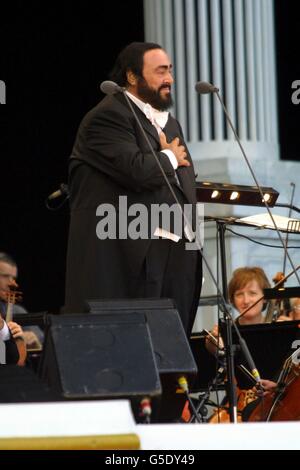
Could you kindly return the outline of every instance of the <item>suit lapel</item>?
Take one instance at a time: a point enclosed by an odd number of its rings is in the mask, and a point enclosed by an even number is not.
[[[136,114],[138,117],[142,126],[146,133],[150,134],[157,142],[160,146],[160,142],[157,130],[156,130],[155,126],[153,126],[149,120],[136,104],[132,101],[130,101]],[[119,93],[113,96],[120,101],[126,108],[130,113],[132,112],[129,108],[128,104],[123,94]]]
[[[192,159],[188,151],[188,159],[191,165],[192,166],[186,167],[179,167],[176,171],[177,176],[180,183],[180,187],[189,202],[194,203],[196,202],[195,185],[195,177]],[[168,143],[176,137],[180,138],[182,144],[187,148],[177,122],[175,119],[169,116],[168,122],[163,130],[165,132]]]

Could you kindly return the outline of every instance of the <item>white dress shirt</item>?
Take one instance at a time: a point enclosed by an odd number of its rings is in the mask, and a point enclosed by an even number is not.
[[[156,129],[159,135],[162,131],[166,124],[169,116],[169,112],[165,111],[159,111],[152,107],[149,103],[145,103],[141,100],[126,90],[126,93],[130,99],[134,102],[145,115]],[[154,230],[154,235],[160,237],[169,239],[177,243],[181,237],[162,228],[158,227]],[[178,163],[176,158],[173,152],[169,149],[165,149],[160,151],[164,153],[169,159],[172,166],[175,170],[178,168]],[[185,234],[188,240],[191,241],[195,238],[188,226],[185,225],[184,228]],[[175,176],[179,185],[179,182],[175,171]]]
[[[152,124],[157,129],[158,135],[161,133],[167,122],[169,116],[169,112],[165,111],[159,111],[152,107],[149,103],[145,103],[141,100],[127,91],[125,92],[131,100],[138,106]],[[175,171],[178,167],[178,163],[176,158],[173,152],[169,149],[165,149],[160,151],[165,153],[169,159]]]
[[[11,336],[10,335],[10,331],[5,321],[4,320],[4,324],[1,330],[0,331],[0,340],[5,341],[9,340]]]

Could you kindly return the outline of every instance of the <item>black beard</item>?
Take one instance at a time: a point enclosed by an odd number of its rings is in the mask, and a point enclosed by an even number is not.
[[[147,83],[144,78],[139,78],[137,84],[137,88],[138,96],[144,101],[149,104],[154,108],[161,111],[164,111],[168,109],[173,105],[173,101],[171,93],[164,98],[162,98],[159,91],[167,86],[165,85],[160,86],[158,90],[155,90],[149,87]]]

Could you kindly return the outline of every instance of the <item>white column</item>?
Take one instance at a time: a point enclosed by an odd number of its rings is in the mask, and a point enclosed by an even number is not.
[[[234,70],[234,49],[233,26],[233,21],[232,14],[233,16],[232,4],[232,0],[223,0],[223,22],[224,38],[226,38],[224,45],[224,55],[225,77],[225,82],[226,100],[228,111],[231,117],[234,124],[236,124],[236,114],[235,91],[236,84]],[[227,124],[227,140],[234,140],[234,135],[228,123]]]
[[[187,89],[188,115],[189,131],[189,141],[196,142],[199,136],[198,123],[199,123],[198,116],[198,104],[196,99],[195,101],[195,91],[194,86],[198,79],[197,72],[197,65],[196,48],[193,46],[197,43],[195,13],[195,1],[189,1],[186,5],[186,47],[187,83],[186,81]]]
[[[277,158],[277,115],[274,33],[273,0],[144,0],[145,22],[145,40],[160,43],[172,57],[175,67],[175,112],[181,123],[194,152],[193,158],[206,158],[208,152],[215,157],[235,157],[241,155],[226,121],[220,104],[214,96],[197,96],[194,90],[195,83],[200,80],[209,81],[218,86],[239,136],[245,145],[250,158]]]
[[[245,59],[245,47],[244,34],[243,19],[244,15],[243,8],[243,0],[234,0],[233,7],[234,5],[234,16],[235,40],[235,44],[236,62],[235,66],[237,78],[236,90],[238,110],[238,132],[240,139],[247,140],[247,118],[246,95],[246,82]]]
[[[266,124],[265,119],[266,117],[264,101],[265,103],[264,94],[264,83],[263,62],[262,39],[262,25],[261,0],[254,0],[254,15],[256,23],[257,28],[255,36],[255,42],[254,47],[256,51],[255,62],[256,79],[257,89],[257,96],[262,98],[257,100],[257,124],[258,140],[266,140],[266,133],[265,128]]]
[[[258,140],[257,137],[257,116],[256,97],[255,62],[255,55],[254,38],[255,34],[254,29],[254,3],[245,1],[245,33],[247,49],[246,52],[246,68],[248,72],[247,75],[247,89],[248,105],[249,109],[248,113],[249,131],[249,139],[254,141]]]
[[[175,50],[174,61],[174,73],[176,77],[176,114],[183,128],[185,135],[188,135],[187,120],[187,109],[186,105],[187,101],[186,88],[186,59],[185,46],[186,42],[185,38],[184,21],[183,22],[184,14],[184,2],[181,0],[174,0],[174,22],[173,27],[175,28],[174,41]]]
[[[220,4],[219,0],[211,0],[210,3],[211,13],[210,17],[211,25],[211,44],[212,80],[221,90],[223,89],[222,72],[222,64],[221,49],[222,45],[220,17]],[[222,109],[219,104],[217,100],[213,100],[214,131],[214,140],[220,141],[224,139],[223,130],[223,121],[224,117]]]
[[[196,27],[199,33],[198,56],[200,74],[198,78],[206,81],[210,81],[210,54],[207,46],[209,37],[208,14],[206,0],[198,0],[198,15]],[[210,97],[209,95],[203,95],[200,110],[200,116],[201,134],[198,138],[204,142],[209,142],[212,138],[211,114]]]
[[[269,118],[271,122],[271,142],[278,142],[278,135],[277,104],[277,98],[276,89],[277,91],[276,73],[275,52],[269,55],[270,63],[269,69],[270,75],[270,94],[271,110],[271,114]],[[269,46],[271,51],[275,51],[275,24],[274,15],[273,0],[267,0],[268,9],[267,13],[269,21]]]

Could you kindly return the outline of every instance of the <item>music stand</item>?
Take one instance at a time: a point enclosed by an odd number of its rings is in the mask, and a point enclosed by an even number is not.
[[[251,325],[242,325],[238,327],[247,344],[261,377],[265,379],[276,380],[276,377],[285,359],[289,356],[292,351],[294,341],[300,339],[300,320],[291,321],[272,323],[267,323]],[[235,361],[235,377],[239,388],[244,389],[250,388],[254,385],[240,369],[237,365],[242,364],[247,368],[247,365],[241,353],[237,351]],[[237,337],[233,330],[233,343],[238,345]]]
[[[198,369],[198,373],[196,379],[192,385],[191,390],[192,393],[197,393],[202,392],[207,390],[212,382],[216,376],[219,360],[206,349],[205,342],[206,335],[199,333],[192,333],[190,340],[191,349],[193,353]],[[220,384],[216,384],[213,390],[224,390],[224,383]]]

